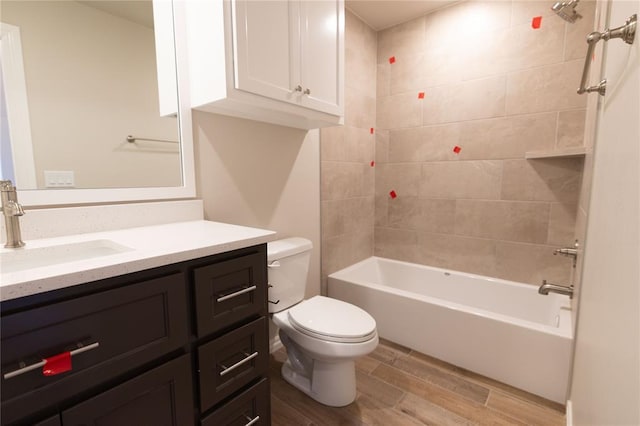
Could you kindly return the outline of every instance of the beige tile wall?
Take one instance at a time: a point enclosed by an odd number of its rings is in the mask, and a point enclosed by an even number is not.
[[[467,1],[377,33],[377,87],[361,85],[347,88],[352,97],[377,93],[375,157],[375,202],[365,187],[371,179],[364,172],[369,145],[357,138],[344,139],[346,154],[340,161],[327,157],[330,147],[323,142],[323,214],[331,215],[324,220],[323,241],[329,243],[324,251],[323,272],[345,265],[371,251],[369,245],[358,246],[349,233],[357,228],[370,237],[369,224],[375,222],[374,254],[382,256],[536,284],[543,279],[567,284],[572,278],[571,260],[552,255],[553,249],[573,243],[583,167],[583,158],[524,160],[525,152],[583,145],[587,97],[576,94],[586,50],[585,36],[593,29],[595,2],[581,1],[578,10],[584,17],[575,24],[568,24],[552,14],[548,1]],[[353,53],[355,39],[376,46],[371,33],[352,16],[347,20],[348,56]],[[370,66],[367,54],[362,51],[347,66],[368,78],[373,74],[358,67]],[[375,206],[375,218],[361,210],[363,204],[346,201],[358,196]],[[354,114],[360,118],[374,109],[362,100],[362,110]],[[533,30],[530,19],[542,15],[542,27]],[[363,218],[347,224],[346,213]],[[392,189],[398,194],[394,200],[388,194]],[[455,146],[462,148],[459,154],[452,152]],[[425,92],[424,100],[418,98],[418,92]]]
[[[370,163],[377,160],[376,153],[376,33],[348,10],[346,16],[345,51],[346,64],[345,71],[345,126],[321,129],[321,172],[322,262],[322,288],[326,290],[326,278],[328,274],[373,255],[375,198],[374,169]],[[369,131],[374,127],[374,135]]]

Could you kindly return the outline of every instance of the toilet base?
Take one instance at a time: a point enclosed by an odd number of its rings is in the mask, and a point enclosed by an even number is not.
[[[311,373],[312,377],[310,378],[301,373],[294,370],[288,359],[283,365],[281,370],[283,378],[289,383],[315,400],[327,406],[340,407],[351,404],[356,398],[355,362],[351,360],[336,362],[325,362],[317,360],[313,360],[313,367]]]

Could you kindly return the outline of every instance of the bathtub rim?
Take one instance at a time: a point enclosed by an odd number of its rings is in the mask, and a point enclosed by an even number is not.
[[[328,275],[327,287],[333,279],[342,282],[375,289],[388,294],[395,294],[438,305],[451,310],[470,314],[485,318],[515,325],[532,330],[572,340],[574,338],[570,306],[569,302],[559,308],[560,326],[556,327],[527,320],[447,300],[408,291],[380,284],[359,280],[345,279],[344,275],[369,263],[375,263],[382,261],[426,269],[433,270],[437,272],[460,275],[470,278],[520,287],[525,286],[533,287],[532,285],[523,283],[459,271],[375,256],[371,256],[360,261]]]

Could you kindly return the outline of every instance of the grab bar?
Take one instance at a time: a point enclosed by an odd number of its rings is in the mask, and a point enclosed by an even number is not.
[[[595,86],[586,87],[588,77],[594,48],[596,44],[601,40],[607,41],[611,39],[620,38],[627,44],[633,44],[636,30],[637,15],[635,14],[628,18],[624,25],[617,28],[605,30],[603,33],[595,31],[591,33],[587,36],[588,50],[586,56],[580,87],[577,91],[578,94],[597,92],[603,97],[606,92],[607,79],[601,80],[599,84]]]
[[[172,143],[176,144],[180,143],[178,141],[168,140],[159,139],[145,138],[135,137],[129,134],[126,138],[127,142],[132,143],[133,143],[137,140],[141,140],[157,142],[166,143]]]

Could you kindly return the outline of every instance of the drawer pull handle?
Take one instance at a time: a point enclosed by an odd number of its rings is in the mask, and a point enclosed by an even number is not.
[[[254,286],[247,287],[235,292],[218,298],[216,302],[221,302],[238,296],[252,291],[256,290],[256,285],[252,285]]]
[[[233,370],[249,361],[254,358],[258,356],[258,352],[257,351],[253,353],[249,355],[250,354],[244,353],[246,357],[233,365],[229,367],[223,366],[225,365],[220,364],[223,369],[219,374],[221,377],[227,374]]]
[[[245,415],[245,418],[250,421],[244,425],[246,426],[250,426],[255,424],[259,421],[260,417],[261,416],[256,416],[256,417],[252,419],[248,416]]]
[[[3,376],[5,380],[12,378],[44,366],[47,362],[44,359],[39,362],[29,365],[23,367],[17,370],[12,371],[7,373]],[[79,354],[99,347],[99,342],[97,342],[84,346],[79,346],[77,349],[70,351],[70,355],[74,356]]]

